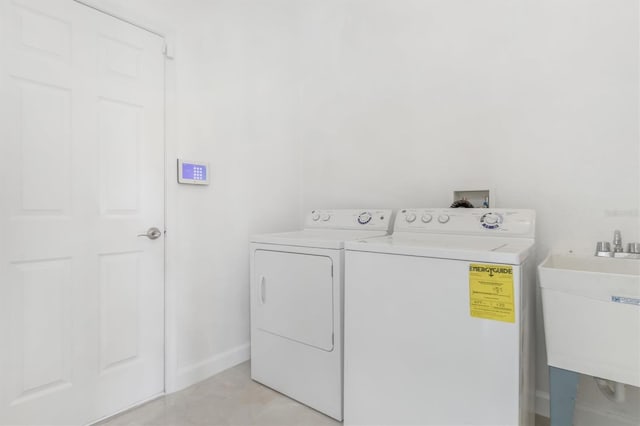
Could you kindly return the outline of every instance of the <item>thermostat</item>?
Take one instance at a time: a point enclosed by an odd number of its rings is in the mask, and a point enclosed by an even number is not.
[[[209,163],[196,162],[178,159],[177,163],[178,183],[185,184],[208,185],[210,180],[209,175]]]

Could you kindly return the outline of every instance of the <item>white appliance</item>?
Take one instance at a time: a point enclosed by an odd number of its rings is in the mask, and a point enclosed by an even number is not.
[[[304,229],[300,231],[252,236],[250,245],[251,351],[251,374],[253,379],[338,420],[343,420],[343,308],[344,248],[345,241],[387,235],[391,221],[392,210],[314,210],[306,216]]]
[[[348,425],[534,425],[534,262],[533,258],[535,211],[506,209],[462,209],[406,209],[397,214],[394,234],[387,237],[349,242],[345,245],[345,370],[344,421]]]

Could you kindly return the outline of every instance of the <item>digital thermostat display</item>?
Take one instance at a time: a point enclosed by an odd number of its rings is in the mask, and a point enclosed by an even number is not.
[[[209,167],[208,163],[197,162],[182,160],[178,159],[178,182],[184,184],[209,185]]]

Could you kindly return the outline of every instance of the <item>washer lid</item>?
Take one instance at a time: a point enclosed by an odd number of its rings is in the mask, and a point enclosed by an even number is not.
[[[534,243],[533,239],[523,238],[508,238],[434,234],[423,234],[411,232],[399,232],[383,238],[365,239],[345,243],[345,249],[351,251],[371,252],[436,258],[519,265],[533,252]]]
[[[388,234],[384,231],[341,230],[329,229],[305,229],[305,230],[290,232],[270,234],[264,234],[254,235],[250,238],[250,242],[255,243],[272,244],[313,248],[336,249],[342,249],[345,245],[345,241],[367,239],[377,237],[382,237]]]

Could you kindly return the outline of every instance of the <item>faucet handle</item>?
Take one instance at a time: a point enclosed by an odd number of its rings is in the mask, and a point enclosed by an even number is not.
[[[609,257],[612,255],[611,250],[610,243],[607,241],[598,241],[596,247],[596,251],[595,255],[597,256],[604,257]]]
[[[628,243],[627,250],[628,253],[636,254],[640,254],[640,243]]]
[[[621,234],[620,230],[615,230],[614,232],[613,243],[616,244],[620,244],[621,242]]]
[[[622,252],[623,250],[622,244],[621,233],[618,229],[614,231],[613,243],[614,247],[613,251],[616,252]]]

